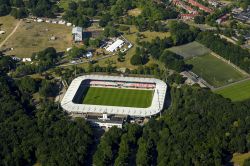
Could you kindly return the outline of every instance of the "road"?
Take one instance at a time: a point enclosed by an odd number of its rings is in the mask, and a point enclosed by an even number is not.
[[[22,21],[21,19],[16,25],[12,32],[0,43],[0,48],[2,48],[2,47],[7,41],[16,31],[20,25]]]

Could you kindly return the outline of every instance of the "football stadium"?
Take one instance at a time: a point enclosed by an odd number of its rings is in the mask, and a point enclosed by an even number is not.
[[[121,127],[124,119],[128,116],[135,118],[140,118],[149,117],[156,115],[160,113],[164,106],[165,97],[167,89],[167,85],[162,81],[158,79],[152,78],[130,77],[117,76],[95,75],[86,75],[75,78],[70,85],[61,102],[61,105],[63,109],[73,116],[79,117],[83,117],[90,121],[99,126],[108,128],[115,125]]]

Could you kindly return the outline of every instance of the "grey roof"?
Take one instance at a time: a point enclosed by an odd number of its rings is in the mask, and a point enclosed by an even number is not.
[[[82,41],[83,32],[83,28],[79,27],[75,27],[72,29],[72,33],[74,36],[74,40],[77,41]]]
[[[61,102],[61,105],[63,109],[70,113],[90,113],[88,112],[95,113],[101,113],[99,114],[106,113],[108,114],[127,115],[139,117],[145,117],[157,114],[163,109],[165,98],[167,87],[166,83],[158,79],[153,78],[149,78],[127,77],[114,76],[94,75],[85,75],[83,76],[77,77],[77,78],[73,80],[68,89]],[[77,91],[83,80],[87,80],[85,79],[100,80],[123,81],[136,82],[151,83],[155,83],[156,85],[153,97],[151,106],[147,108],[137,108],[130,107],[108,106],[99,105],[81,104],[77,104],[73,102],[73,99]]]

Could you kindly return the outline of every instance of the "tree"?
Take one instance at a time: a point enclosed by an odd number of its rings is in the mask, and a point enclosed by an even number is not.
[[[195,16],[194,18],[194,22],[197,24],[204,24],[205,22],[205,17],[203,16]]]
[[[118,61],[120,62],[124,62],[125,61],[125,57],[126,53],[124,52],[119,51],[118,54]]]
[[[184,69],[185,65],[183,58],[183,57],[172,52],[167,50],[165,50],[162,55],[161,54],[160,61],[163,62],[166,66],[167,68],[172,69],[178,72],[180,72]]]
[[[39,89],[39,95],[46,98],[48,97],[52,97],[55,96],[58,90],[58,89],[55,83],[44,80],[43,80],[41,84],[41,87]]]
[[[35,80],[32,78],[28,76],[24,77],[17,81],[18,86],[20,91],[23,93],[35,93],[37,90],[38,86]]]
[[[19,19],[27,17],[27,10],[26,12],[25,8],[18,8],[20,9],[13,8],[11,11],[11,15],[17,19]]]
[[[9,14],[9,13],[11,10],[10,6],[7,5],[3,3],[0,3],[0,16],[3,16]]]
[[[83,47],[77,48],[79,47],[73,46],[72,48],[68,53],[68,55],[72,58],[79,58],[83,56],[83,53],[84,55],[86,53],[86,49]]]
[[[0,71],[2,71],[6,72],[10,71],[10,70],[15,68],[15,63],[16,63],[11,57],[7,56],[0,56]]]
[[[245,160],[243,166],[250,166],[250,158],[249,158]]]
[[[144,49],[142,48],[137,47],[136,49],[136,53],[131,57],[130,61],[132,65],[143,65],[147,63],[148,61],[148,59],[147,54],[146,54]]]
[[[142,60],[140,55],[136,54],[134,54],[131,58],[130,63],[133,65],[142,65]]]
[[[94,155],[93,159],[93,163],[97,166],[107,165],[111,165],[114,161],[114,160],[117,155],[118,150],[121,136],[122,136],[122,130],[117,128],[118,127],[111,127],[108,132],[104,134],[99,145],[98,144],[97,150]]]

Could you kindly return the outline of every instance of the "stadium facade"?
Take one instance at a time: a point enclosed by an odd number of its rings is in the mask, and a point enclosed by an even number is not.
[[[89,120],[100,126],[108,127],[108,128],[115,125],[121,128],[122,124],[121,120],[118,120],[118,117],[123,119],[128,116],[137,118],[144,117],[150,117],[154,115],[158,114],[163,110],[167,88],[167,84],[158,79],[152,78],[130,77],[117,76],[97,75],[85,75],[75,78],[70,85],[61,102],[61,105],[63,109],[73,116],[77,116],[84,117]],[[146,108],[127,107],[121,106],[115,106],[99,105],[83,104],[80,102],[83,97],[83,90],[87,87],[117,88],[130,89],[153,90],[153,94],[152,101],[150,106]]]

